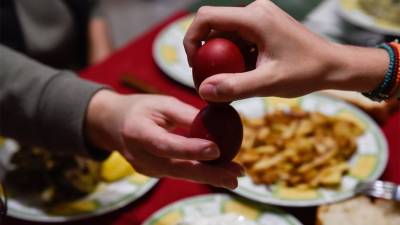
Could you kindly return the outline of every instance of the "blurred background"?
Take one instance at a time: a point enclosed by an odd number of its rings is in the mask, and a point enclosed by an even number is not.
[[[150,27],[162,21],[178,9],[184,9],[197,2],[196,0],[100,0],[101,8],[108,23],[110,28],[110,35],[115,48],[119,48],[145,31]],[[337,4],[338,0],[324,0],[321,5],[305,18],[304,22],[309,28],[318,33],[323,34],[329,38],[338,41],[351,44],[371,46],[383,41],[395,38],[395,35],[383,35],[374,31],[356,26],[338,15]],[[316,5],[312,2],[321,2],[313,0],[309,1],[305,0],[292,0],[288,1],[274,1],[288,8],[296,8],[296,6],[309,5]]]
[[[125,44],[145,31],[150,27],[158,23],[166,18],[178,9],[182,9],[198,1],[195,0],[100,0],[101,7],[110,26],[110,33],[113,43],[116,48],[122,47]]]

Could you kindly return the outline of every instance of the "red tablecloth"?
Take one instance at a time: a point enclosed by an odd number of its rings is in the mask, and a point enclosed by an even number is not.
[[[121,85],[120,78],[123,74],[130,74],[138,79],[153,85],[160,91],[176,97],[187,103],[200,107],[204,103],[196,94],[193,90],[178,84],[166,77],[158,68],[152,58],[152,45],[155,38],[161,29],[171,22],[187,14],[184,10],[175,14],[163,23],[155,27],[114,54],[102,63],[93,67],[89,68],[80,74],[83,78],[109,85],[122,93],[133,93],[134,91]],[[128,224],[135,225],[139,225],[154,212],[164,206],[177,200],[187,197],[207,193],[224,191],[209,186],[171,179],[162,179],[158,185],[141,199],[122,209],[115,212],[88,220],[68,223],[69,224],[84,225],[88,224],[105,225],[123,225]],[[400,184],[400,113],[396,113],[382,128],[389,142],[390,154],[390,159],[383,178]],[[297,217],[305,224],[313,224],[315,219],[315,208],[285,208],[285,210],[293,214]],[[10,219],[7,224],[33,224],[31,223]]]
[[[112,86],[116,90],[122,93],[131,93],[135,91],[123,86],[120,81],[121,76],[128,74],[143,82],[148,83],[157,88],[160,92],[177,97],[183,101],[198,107],[200,107],[205,104],[198,96],[195,91],[177,83],[166,76],[157,66],[152,57],[152,48],[153,42],[159,32],[170,23],[183,16],[187,15],[187,11],[182,11],[173,15],[163,23],[152,29],[116,53],[111,57],[102,63],[93,67],[89,68],[81,73],[81,77]],[[385,179],[400,183],[400,171],[399,167],[400,163],[400,111],[387,121],[382,128],[388,139],[390,150],[390,158],[389,163],[384,175]],[[395,168],[397,165],[397,171]]]
[[[120,81],[121,76],[128,74],[139,80],[157,87],[157,91],[173,96],[175,96],[185,102],[199,107],[203,105],[204,103],[198,96],[195,91],[185,86],[179,84],[173,81],[162,73],[155,63],[152,56],[152,48],[153,42],[157,35],[165,26],[179,18],[188,14],[186,11],[181,11],[176,13],[161,24],[160,24],[138,38],[125,47],[118,51],[105,61],[82,72],[81,75],[84,78],[112,86],[116,90],[122,93],[130,93],[135,92],[132,90],[123,86]]]

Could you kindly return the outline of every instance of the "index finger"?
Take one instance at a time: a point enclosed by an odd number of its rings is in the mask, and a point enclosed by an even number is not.
[[[204,6],[199,9],[194,20],[193,21],[186,34],[184,40],[184,45],[185,49],[188,59],[189,65],[192,65],[192,60],[196,51],[201,45],[201,41],[205,40],[213,29],[214,30],[225,32],[234,32],[238,33],[241,37],[247,38],[246,31],[247,23],[245,19],[246,18],[246,13],[242,7],[216,7]]]
[[[186,127],[186,128],[190,127],[195,117],[199,111],[200,110],[196,108],[179,100],[175,98],[169,98],[159,103],[159,108],[165,115],[167,120],[169,120],[173,123],[179,126]]]
[[[220,153],[217,145],[209,140],[194,138],[190,138],[168,132],[168,131],[151,121],[143,122],[137,125],[139,132],[133,133],[134,134],[127,133],[125,136],[125,142],[128,149],[134,149],[139,146],[150,154],[158,157],[165,158],[185,159],[192,160],[212,160],[218,158]]]

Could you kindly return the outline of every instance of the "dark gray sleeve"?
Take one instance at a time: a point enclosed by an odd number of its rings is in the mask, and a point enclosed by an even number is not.
[[[92,0],[91,8],[90,13],[90,18],[104,18],[105,16],[105,11],[104,6],[105,2],[103,1],[96,0]]]
[[[86,155],[86,147],[84,133],[84,123],[87,106],[91,98],[103,86],[78,78],[74,73],[66,71],[58,71],[36,62],[10,49],[0,45],[0,134],[6,136],[14,138],[25,144],[41,146],[58,151],[72,151],[76,153]]]

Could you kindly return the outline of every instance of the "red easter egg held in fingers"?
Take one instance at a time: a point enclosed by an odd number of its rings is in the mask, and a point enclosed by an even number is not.
[[[213,104],[205,107],[199,112],[191,126],[190,132],[190,136],[196,138],[206,139],[216,143],[220,150],[220,156],[218,159],[206,162],[217,163],[223,163],[230,162],[236,155],[240,149],[243,136],[243,128],[240,117],[234,108],[228,104],[221,105],[219,104]]]
[[[198,49],[194,57],[192,74],[193,72],[193,78],[196,88],[198,89],[201,83],[208,77],[216,74],[223,73],[240,73],[245,71],[246,67],[244,58],[239,47],[231,41],[227,39],[221,38],[215,38],[208,41],[202,46]]]

